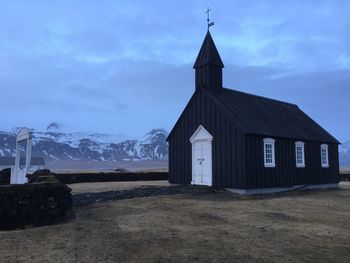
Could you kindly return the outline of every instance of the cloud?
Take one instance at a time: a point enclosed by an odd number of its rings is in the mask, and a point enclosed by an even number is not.
[[[53,121],[58,121],[73,129],[118,133],[122,132],[137,137],[154,127],[163,127],[170,130],[194,90],[194,73],[192,67],[206,30],[206,19],[204,10],[209,4],[213,10],[211,16],[215,23],[212,34],[225,65],[224,84],[229,87],[296,103],[340,139],[348,139],[349,126],[345,120],[349,114],[347,103],[350,63],[349,1],[262,1],[185,1],[129,1],[44,1],[34,0],[30,1],[1,1],[0,6],[2,13],[0,20],[0,81],[1,113],[8,117],[1,122],[4,128],[23,125],[41,129]]]
[[[296,104],[322,126],[328,130],[341,141],[348,140],[350,128],[350,124],[347,120],[350,112],[349,106],[350,90],[350,69],[346,70],[333,70],[296,73],[283,69],[263,67],[251,67],[229,66],[224,75],[224,82],[228,87],[259,95],[290,102]]]

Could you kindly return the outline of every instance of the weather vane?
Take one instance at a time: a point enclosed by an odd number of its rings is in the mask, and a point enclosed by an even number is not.
[[[208,29],[208,31],[210,27],[213,26],[214,26],[214,21],[212,22],[210,22],[210,17],[209,17],[211,9],[208,7],[207,6],[207,11],[205,12],[207,15],[207,19]]]

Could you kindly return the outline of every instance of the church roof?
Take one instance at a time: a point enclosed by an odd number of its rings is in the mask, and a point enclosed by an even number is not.
[[[297,105],[250,94],[225,88],[223,88],[216,92],[204,91],[210,94],[212,98],[222,105],[224,110],[238,123],[245,133],[276,137],[283,137],[304,140],[308,140],[335,143],[339,143],[336,139],[301,110]]]
[[[217,66],[223,68],[224,66],[217,49],[209,31],[210,30],[208,30],[196,60],[194,65],[193,68],[198,68],[209,64],[215,66]]]
[[[288,138],[297,140],[314,141],[339,144],[339,141],[331,135],[317,123],[301,110],[297,105],[285,102],[238,91],[225,88],[222,88],[214,92],[203,89],[195,92],[181,115],[169,135],[167,141],[170,139],[179,123],[193,103],[195,98],[202,92],[208,95],[208,97],[222,109],[227,117],[235,125],[241,129],[243,133],[272,137]]]

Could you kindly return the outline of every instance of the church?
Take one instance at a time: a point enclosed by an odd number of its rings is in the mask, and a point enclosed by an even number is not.
[[[208,28],[205,38],[193,67],[195,71],[195,91],[170,133],[167,139],[169,146],[169,182],[175,184],[185,184],[204,185],[229,189],[235,192],[243,194],[251,194],[296,189],[337,187],[339,180],[338,141],[300,109],[297,105],[251,94],[223,87],[223,80],[222,73],[224,66]]]

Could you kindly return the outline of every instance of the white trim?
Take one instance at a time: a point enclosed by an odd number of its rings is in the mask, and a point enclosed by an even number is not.
[[[296,143],[295,141],[295,153],[296,167],[299,168],[304,168],[305,166],[305,143],[301,141],[297,141]],[[301,157],[302,157],[301,159],[302,163],[298,163],[298,147],[301,147],[302,151],[300,152],[302,153]]]
[[[212,143],[213,137],[201,124],[193,134],[190,139],[192,150],[192,173],[191,184],[212,186],[212,175],[213,177],[212,168]],[[195,156],[195,144],[200,145],[201,151],[200,157],[198,160],[198,156]],[[196,174],[196,165],[198,165],[198,161],[200,162],[201,172]],[[203,147],[204,143],[208,148],[209,146],[209,151],[203,151]],[[196,182],[196,175],[198,180]],[[199,175],[200,179],[198,179]],[[206,167],[206,169],[203,168]],[[204,162],[204,167],[203,165]]]
[[[323,168],[328,168],[329,166],[329,160],[328,145],[326,144],[321,144],[320,149],[321,166]],[[326,159],[326,161],[324,164],[323,160],[322,151],[325,150],[326,156],[325,155]]]
[[[199,125],[199,126],[190,138],[190,142],[192,143],[196,141],[211,141],[213,140],[213,136],[201,125]],[[202,134],[201,136],[197,136],[201,133],[199,132],[202,132]]]
[[[263,139],[264,145],[264,166],[268,168],[272,168],[276,167],[275,158],[275,140],[271,138],[265,138]],[[267,162],[266,149],[267,145],[271,145],[271,158],[268,159],[271,159],[271,162]]]

